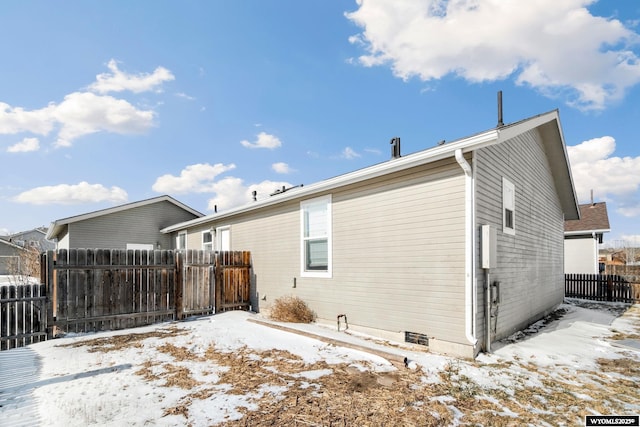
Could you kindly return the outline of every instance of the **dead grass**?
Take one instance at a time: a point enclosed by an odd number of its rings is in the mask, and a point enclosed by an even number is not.
[[[85,347],[89,347],[87,351],[92,353],[95,352],[100,352],[104,353],[114,351],[118,351],[127,348],[141,348],[144,340],[151,338],[157,338],[161,339],[178,336],[187,333],[175,326],[171,326],[165,329],[159,329],[145,333],[132,333],[107,337],[102,337],[74,342],[74,343],[60,345],[59,347],[68,347],[72,348]]]
[[[315,319],[315,314],[302,299],[294,296],[285,296],[275,300],[270,312],[271,319],[282,322],[301,323],[312,323]]]
[[[598,358],[598,370],[548,369],[526,360],[518,360],[492,365],[453,360],[430,378],[421,370],[402,369],[386,373],[374,372],[372,365],[363,370],[347,364],[307,363],[297,355],[277,349],[259,352],[246,347],[225,353],[211,344],[204,353],[198,354],[172,343],[170,339],[185,332],[175,327],[143,334],[132,334],[87,340],[66,347],[86,346],[90,352],[108,352],[140,347],[146,338],[160,338],[164,340],[156,344],[144,343],[149,355],[163,353],[162,361],[151,359],[142,364],[136,372],[141,378],[158,386],[184,390],[184,395],[178,402],[164,410],[164,416],[181,415],[186,426],[190,421],[189,411],[193,402],[209,400],[224,389],[224,393],[245,397],[248,404],[257,405],[256,411],[239,406],[242,419],[224,422],[229,426],[397,426],[481,425],[502,426],[529,425],[582,425],[585,415],[596,413],[607,414],[630,414],[640,407],[640,393],[636,385],[640,379],[640,363],[632,356],[616,359]],[[469,376],[470,371],[481,377],[509,376],[508,386],[496,382],[490,387],[480,385]],[[203,375],[216,372],[217,381],[197,381],[186,363]],[[166,354],[173,360],[166,363]],[[316,376],[309,375],[310,371],[317,372]]]

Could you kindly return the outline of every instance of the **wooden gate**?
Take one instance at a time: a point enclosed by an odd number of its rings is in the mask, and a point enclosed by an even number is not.
[[[241,309],[246,310],[250,309],[251,305],[250,300],[252,276],[251,263],[251,254],[247,251],[242,252],[221,252],[216,254],[216,272],[215,279],[216,301],[216,312]]]
[[[252,275],[251,268],[251,255],[249,251],[210,252],[194,250],[188,250],[181,253],[178,270],[181,274],[181,294],[178,298],[179,304],[182,309],[177,318],[193,315],[203,315],[222,312],[230,310],[247,310],[251,309],[250,295]]]
[[[180,319],[188,316],[197,315],[205,315],[215,313],[215,271],[216,255],[214,252],[194,250],[187,250],[178,257],[178,273],[182,275],[179,281],[181,291],[178,297],[178,307],[182,307],[176,318]]]

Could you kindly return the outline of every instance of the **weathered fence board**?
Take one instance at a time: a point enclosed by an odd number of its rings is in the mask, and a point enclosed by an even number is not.
[[[0,350],[21,347],[32,343],[46,340],[47,336],[46,330],[47,324],[47,306],[46,289],[44,285],[36,284],[23,284],[19,285],[8,285],[0,286]]]
[[[629,303],[640,302],[640,299],[635,295],[633,286],[624,277],[616,275],[580,274],[565,274],[565,297],[569,297],[599,301],[620,302]]]
[[[173,319],[175,310],[174,297],[171,295],[175,288],[175,272],[176,268],[173,251],[134,251],[99,249],[95,250],[72,249],[55,252],[50,251],[45,256],[54,258],[53,266],[54,274],[46,274],[47,281],[52,275],[53,281],[47,284],[49,294],[53,296],[52,318],[50,324],[58,328],[56,332],[81,332],[110,329],[120,329]]]

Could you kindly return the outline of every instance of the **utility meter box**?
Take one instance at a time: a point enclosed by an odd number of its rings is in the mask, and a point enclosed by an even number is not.
[[[484,269],[493,269],[497,267],[497,235],[496,228],[489,225],[481,225],[481,267]]]

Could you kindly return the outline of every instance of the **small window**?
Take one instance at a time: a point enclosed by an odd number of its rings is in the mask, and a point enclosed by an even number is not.
[[[202,232],[202,249],[206,251],[213,251],[213,234],[211,230],[207,230],[207,231]]]
[[[515,186],[510,181],[503,177],[502,180],[503,224],[503,232],[508,234],[515,235]]]
[[[185,231],[183,232],[179,232],[176,238],[176,249],[179,250],[186,250],[187,248],[187,232]]]
[[[301,203],[301,275],[311,277],[331,277],[331,196],[326,196],[302,202]]]

